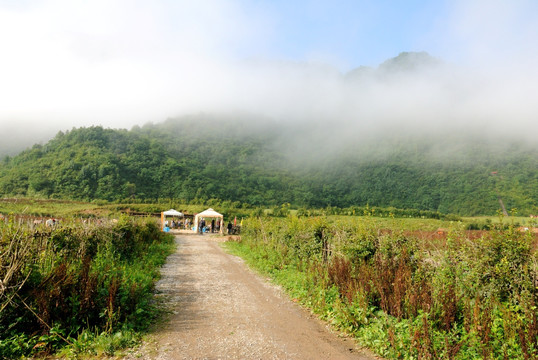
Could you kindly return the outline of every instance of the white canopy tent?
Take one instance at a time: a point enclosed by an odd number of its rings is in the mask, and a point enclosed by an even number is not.
[[[165,220],[166,216],[184,217],[184,214],[174,209],[171,209],[160,213],[162,214],[161,215],[161,229],[164,230],[165,226]]]
[[[200,213],[196,214],[194,220],[194,226],[196,231],[198,228],[199,220],[202,218],[206,219],[208,218],[215,219],[220,222],[220,231],[222,234],[223,228],[223,215],[217,212],[213,209],[209,208]]]
[[[170,210],[165,211],[162,213],[166,216],[172,216],[183,217],[184,215],[184,214],[174,209],[170,209]]]

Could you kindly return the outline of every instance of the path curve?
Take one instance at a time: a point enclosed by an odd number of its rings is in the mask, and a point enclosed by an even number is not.
[[[175,237],[178,244],[177,251],[169,257],[162,271],[162,278],[157,285],[158,296],[163,296],[166,304],[172,311],[170,318],[132,357],[154,359],[268,359],[375,359],[372,355],[367,355],[356,347],[354,341],[331,332],[325,324],[288,299],[284,293],[275,286],[270,284],[247,268],[242,259],[224,252],[214,237],[195,235],[180,235]]]

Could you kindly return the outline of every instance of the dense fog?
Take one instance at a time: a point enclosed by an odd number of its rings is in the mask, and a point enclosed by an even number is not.
[[[237,2],[213,0],[203,4],[179,3],[78,2],[44,1],[0,4],[0,44],[5,55],[0,58],[0,122],[3,139],[0,152],[11,153],[31,144],[45,141],[57,131],[92,125],[127,128],[172,117],[198,113],[227,114],[244,111],[275,122],[303,124],[313,137],[303,141],[324,141],[326,148],[346,146],[349,142],[394,134],[433,135],[471,132],[494,138],[501,136],[533,142],[538,125],[538,72],[534,63],[538,52],[537,5],[531,1],[458,1],[444,4],[443,14],[438,14],[428,32],[417,37],[414,48],[400,48],[376,63],[352,63],[372,58],[346,58],[342,55],[317,52],[319,56],[290,57],[273,50],[269,44],[278,40],[279,17],[271,9]],[[359,48],[355,52],[366,53],[375,49]]]

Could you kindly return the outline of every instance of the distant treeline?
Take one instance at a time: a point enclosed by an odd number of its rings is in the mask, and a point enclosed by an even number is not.
[[[332,153],[330,145],[313,151],[316,145],[308,142],[311,130],[292,125],[251,121],[245,118],[223,119],[200,115],[127,130],[116,130],[99,127],[82,128],[60,133],[45,145],[36,145],[14,157],[6,157],[0,161],[0,196],[30,196],[91,201],[100,199],[110,201],[131,200],[135,199],[155,201],[164,198],[182,199],[187,202],[215,199],[268,207],[289,203],[296,208],[345,208],[365,205],[463,215],[495,214],[500,208],[500,196],[508,209],[517,208],[520,215],[538,214],[538,150],[519,143],[499,145],[475,139],[434,138],[396,139],[392,137],[347,145]],[[459,146],[448,148],[442,146],[457,141]]]

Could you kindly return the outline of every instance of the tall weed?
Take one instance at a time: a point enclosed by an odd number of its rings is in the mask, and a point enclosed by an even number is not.
[[[464,231],[451,231],[443,240],[435,238],[428,242],[408,234],[378,228],[365,217],[355,222],[324,218],[303,218],[289,217],[285,219],[263,218],[252,218],[245,221],[241,241],[228,246],[249,259],[252,264],[282,283],[304,304],[340,328],[356,336],[359,342],[388,358],[409,359],[467,359],[471,358],[514,359],[538,359],[538,326],[537,321],[538,279],[537,256],[532,235],[519,232],[514,226],[504,225],[483,233],[479,238],[467,237]],[[301,281],[289,282],[286,277],[292,277]]]
[[[156,312],[155,305],[151,302],[153,286],[159,275],[158,269],[172,249],[173,243],[170,236],[164,235],[154,221],[149,219],[135,221],[123,216],[118,222],[107,222],[92,225],[74,220],[52,227],[40,226],[34,229],[15,223],[0,223],[0,359],[30,355],[49,354],[63,347],[80,348],[80,336],[90,331],[106,334],[143,330]],[[32,346],[21,346],[22,341]]]

